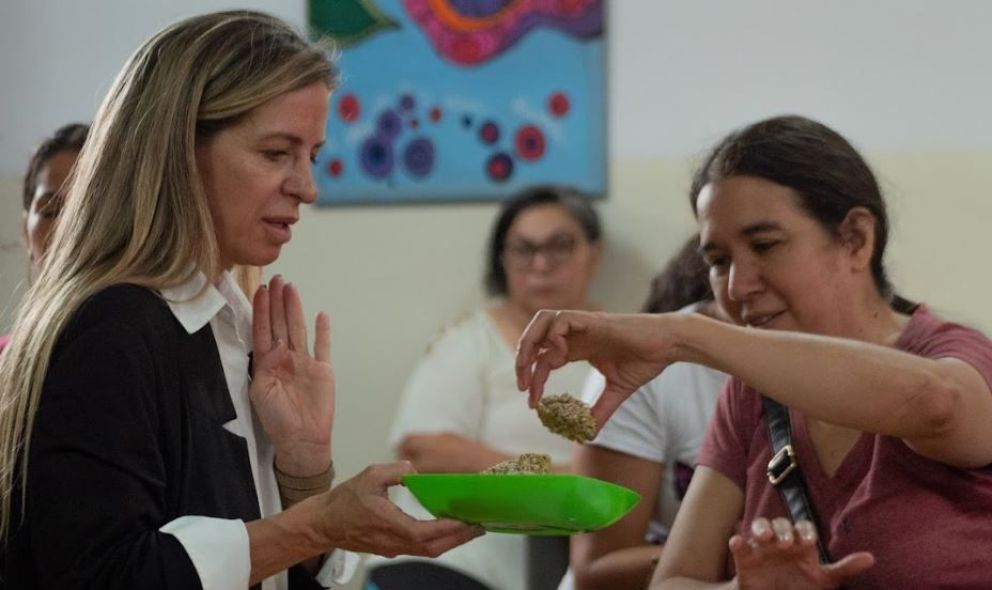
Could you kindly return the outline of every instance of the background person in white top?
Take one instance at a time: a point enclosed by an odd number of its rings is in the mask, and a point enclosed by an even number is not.
[[[572,537],[570,545],[570,568],[558,590],[642,588],[646,585],[689,483],[706,428],[727,375],[705,366],[689,363],[677,363],[638,390],[622,404],[591,442],[578,448],[573,463],[576,472],[622,485],[641,493],[641,502],[624,518],[606,529]],[[695,312],[725,320],[714,301],[708,278],[709,270],[698,251],[698,235],[690,238],[652,281],[651,291],[642,309],[644,313]],[[601,374],[593,370],[584,390],[584,400],[591,404],[603,389],[604,381]]]
[[[310,163],[323,141],[330,93],[336,83],[335,70],[322,49],[312,46],[282,21],[257,12],[234,11],[189,18],[159,32],[139,48],[122,70],[98,112],[82,152],[47,259],[17,313],[12,342],[0,359],[0,531],[4,534],[0,563],[4,583],[17,588],[183,589],[319,588],[312,575],[330,548],[435,555],[478,534],[479,529],[452,521],[415,522],[386,500],[386,488],[411,469],[407,463],[371,468],[330,491],[334,394],[328,317],[320,313],[311,354],[297,290],[277,279],[255,295],[253,319],[228,270],[272,263],[289,240],[301,206],[317,197]],[[169,308],[159,294],[186,290],[190,297]],[[279,573],[302,562],[309,572],[293,567],[296,577]],[[266,488],[275,479],[279,501]],[[247,351],[254,350],[251,376]]]
[[[538,309],[568,306],[590,309],[588,290],[601,258],[600,220],[587,199],[565,188],[549,186],[532,189],[507,201],[495,221],[488,246],[486,284],[490,295],[501,298],[491,307],[472,314],[444,332],[416,368],[405,389],[391,433],[391,442],[399,458],[411,460],[419,472],[476,472],[524,452],[550,453],[555,469],[565,470],[574,444],[545,430],[535,413],[520,403],[512,364],[516,342],[530,318]],[[489,534],[426,564],[404,558],[387,562],[371,559],[369,588],[384,590],[431,588],[518,590],[524,587],[526,536]],[[583,365],[555,373],[549,388],[578,395],[589,366]],[[397,503],[415,514],[426,514],[411,496],[398,489]]]

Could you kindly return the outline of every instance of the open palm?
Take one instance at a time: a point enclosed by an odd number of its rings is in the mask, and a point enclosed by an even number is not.
[[[325,471],[330,461],[331,451],[330,446],[334,412],[334,381],[330,358],[330,323],[326,313],[317,314],[313,355],[308,351],[306,327],[299,295],[296,287],[275,276],[268,286],[258,290],[253,301],[253,374],[249,394],[252,404],[266,434],[276,449],[276,462],[280,470],[292,475],[306,476]]]
[[[729,543],[737,574],[737,585],[742,590],[819,590],[837,588],[845,581],[871,567],[874,562],[873,556],[865,551],[851,554],[838,561],[827,564],[820,564],[815,527],[808,521],[800,521],[794,525],[782,517],[770,522],[766,519],[760,518],[753,521],[749,536],[735,535]]]

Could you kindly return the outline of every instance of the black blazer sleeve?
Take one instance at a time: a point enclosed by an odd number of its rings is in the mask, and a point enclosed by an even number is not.
[[[171,535],[158,532],[158,528],[170,520],[166,513],[167,477],[159,447],[155,363],[146,335],[132,323],[105,317],[94,324],[69,331],[62,340],[49,369],[36,418],[30,448],[25,512],[38,587],[65,590],[90,588],[117,589],[200,589],[200,581],[182,545]]]

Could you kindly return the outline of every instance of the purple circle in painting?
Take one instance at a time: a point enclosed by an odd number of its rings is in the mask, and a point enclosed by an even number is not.
[[[379,178],[387,176],[391,171],[394,165],[394,156],[392,144],[386,138],[377,135],[367,139],[361,144],[359,161],[363,170],[372,177]]]
[[[433,143],[427,138],[421,137],[410,141],[404,149],[403,158],[404,165],[409,174],[417,178],[422,178],[430,174],[433,168],[435,160],[435,149]]]
[[[416,105],[416,101],[414,97],[410,94],[403,94],[400,98],[399,102],[399,106],[401,110],[405,111],[409,111],[413,109]]]
[[[479,18],[490,16],[504,9],[510,3],[509,0],[449,0],[449,3],[459,15],[464,16]]]
[[[503,152],[499,152],[490,157],[486,163],[486,172],[490,179],[499,182],[507,181],[513,172],[513,160],[509,155]]]
[[[377,122],[377,127],[379,135],[388,139],[393,139],[399,134],[402,129],[403,125],[401,118],[393,110],[386,110],[379,114]]]

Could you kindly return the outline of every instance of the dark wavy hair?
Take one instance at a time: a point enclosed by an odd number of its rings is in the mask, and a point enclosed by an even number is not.
[[[690,203],[696,213],[698,196],[704,186],[730,177],[747,176],[762,178],[794,190],[797,194],[801,208],[831,235],[837,235],[840,225],[853,208],[862,207],[870,211],[875,219],[875,242],[871,262],[873,280],[879,293],[890,301],[894,309],[904,311],[913,304],[895,295],[886,274],[883,261],[889,233],[889,222],[885,202],[875,176],[866,161],[848,141],[834,130],[818,122],[801,116],[789,115],[766,119],[732,132],[716,145],[696,172],[690,190]]]
[[[63,126],[56,130],[52,136],[44,140],[37,148],[32,155],[23,182],[23,207],[25,211],[29,210],[37,188],[38,178],[42,168],[47,164],[49,160],[57,154],[64,151],[80,152],[89,132],[89,125],[78,123],[71,123]]]
[[[599,217],[589,199],[573,188],[554,185],[545,185],[528,189],[505,201],[491,231],[487,253],[487,268],[483,283],[489,296],[505,295],[507,291],[507,280],[502,258],[507,234],[515,219],[525,210],[538,205],[552,204],[564,207],[580,226],[586,239],[593,244],[601,239],[601,225]]]
[[[691,304],[714,299],[709,280],[709,269],[699,251],[700,240],[698,233],[686,241],[676,254],[669,260],[661,271],[652,278],[650,292],[641,309],[645,313],[663,313],[677,311]]]

